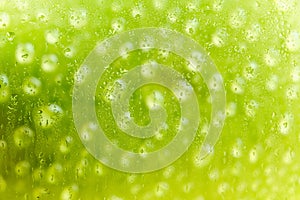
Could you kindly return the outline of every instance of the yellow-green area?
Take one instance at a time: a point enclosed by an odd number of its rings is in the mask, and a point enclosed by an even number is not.
[[[0,199],[103,199],[107,200],[160,199],[188,200],[231,199],[300,199],[300,30],[299,17],[300,3],[296,0],[265,0],[261,1],[223,0],[148,0],[141,1],[110,0],[69,0],[65,1],[51,0],[47,1],[29,0],[1,0],[0,5]],[[98,119],[112,141],[121,147],[135,152],[154,151],[165,145],[173,138],[180,119],[179,105],[171,91],[156,85],[143,87],[136,91],[130,101],[131,112],[137,124],[146,125],[149,121],[148,100],[158,94],[164,99],[163,103],[168,113],[167,123],[169,128],[156,137],[148,139],[135,139],[127,137],[117,126],[113,119],[110,108],[109,96],[111,84],[129,69],[147,62],[155,61],[174,68],[184,75],[195,88],[199,102],[201,122],[196,138],[186,153],[178,160],[166,168],[146,174],[129,174],[113,170],[100,163],[86,151],[80,140],[72,120],[72,96],[74,75],[88,55],[98,43],[109,37],[124,31],[144,27],[162,27],[177,31],[199,43],[211,57],[224,79],[226,92],[226,121],[220,137],[214,149],[214,153],[204,160],[198,158],[204,136],[207,132],[210,120],[209,92],[201,77],[195,77],[188,67],[186,61],[170,53],[157,50],[147,52],[139,51],[132,52],[126,57],[121,57],[109,66],[106,72],[100,80],[95,99]]]

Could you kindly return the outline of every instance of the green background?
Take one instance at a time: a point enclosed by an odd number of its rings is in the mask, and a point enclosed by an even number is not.
[[[12,1],[5,0],[0,3],[0,199],[189,199],[300,199],[300,193],[300,95],[300,30],[299,17],[300,5],[296,0],[250,1],[227,0],[179,1],[164,0],[142,1],[79,1],[55,1],[20,0]],[[197,137],[187,152],[176,162],[164,169],[146,174],[129,174],[113,170],[103,165],[89,154],[81,143],[72,120],[72,90],[74,75],[86,57],[98,42],[119,32],[142,27],[160,27],[172,29],[192,38],[200,44],[212,58],[223,77],[225,83],[227,106],[226,110],[227,116],[221,136],[214,150],[214,154],[202,161],[197,157],[210,120],[210,105],[207,100],[209,93],[201,77],[193,79],[184,60],[157,50],[149,52],[135,51],[126,59],[121,58],[113,63],[104,77],[100,80],[96,98],[96,106],[100,123],[105,126],[108,135],[116,144],[134,151],[153,151],[168,143],[173,136],[172,127],[176,127],[178,120],[178,104],[173,103],[172,94],[163,88],[148,86],[137,91],[131,100],[132,110],[138,124],[145,124],[149,121],[147,106],[144,100],[155,89],[165,95],[165,105],[171,117],[167,123],[171,129],[163,133],[163,137],[145,141],[125,139],[114,124],[105,96],[109,91],[109,83],[121,76],[127,70],[121,66],[133,67],[148,60],[156,60],[167,65],[176,66],[197,88],[196,92],[200,101],[201,121]]]

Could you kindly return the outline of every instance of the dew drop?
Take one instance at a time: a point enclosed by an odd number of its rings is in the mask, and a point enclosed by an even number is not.
[[[127,21],[123,18],[116,18],[118,19],[113,19],[112,22],[111,26],[113,33],[118,33],[124,30],[126,22]]]
[[[226,116],[231,117],[235,115],[236,114],[237,106],[235,102],[229,102],[226,106]]]
[[[278,85],[278,76],[276,75],[271,75],[269,79],[267,80],[266,84],[266,88],[270,91],[275,91],[277,89]]]
[[[195,34],[197,29],[199,25],[199,23],[198,19],[194,18],[195,19],[189,20],[187,21],[185,27],[185,32],[190,35],[194,35]]]
[[[155,195],[158,197],[162,197],[168,192],[169,188],[169,184],[166,182],[162,182],[158,183],[155,189]]]

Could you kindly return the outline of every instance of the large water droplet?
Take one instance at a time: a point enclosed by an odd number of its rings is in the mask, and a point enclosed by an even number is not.
[[[18,45],[16,51],[16,59],[18,63],[23,64],[29,64],[33,61],[35,52],[33,44],[29,43],[22,43]]]

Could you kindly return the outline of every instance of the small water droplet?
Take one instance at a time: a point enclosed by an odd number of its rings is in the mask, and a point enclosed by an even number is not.
[[[8,27],[10,23],[10,16],[6,13],[4,12],[0,12],[0,29],[4,29]]]
[[[45,55],[42,57],[42,61],[41,68],[46,72],[52,72],[56,70],[58,66],[58,59],[56,55],[54,54],[48,54],[50,55]]]
[[[7,40],[11,42],[12,41],[15,39],[15,33],[13,32],[7,32],[6,35]]]

